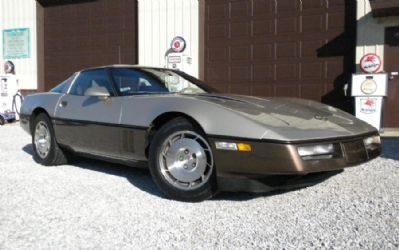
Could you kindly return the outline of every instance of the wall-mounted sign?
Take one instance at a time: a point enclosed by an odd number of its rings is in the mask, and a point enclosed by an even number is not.
[[[179,36],[178,36],[174,38],[171,43],[171,49],[176,53],[180,53],[184,51],[186,47],[186,42],[184,38]]]
[[[352,96],[386,96],[387,94],[387,84],[388,78],[387,74],[381,73],[377,74],[355,74],[352,76],[352,80],[351,89]]]
[[[377,112],[377,108],[378,98],[376,97],[366,97],[364,98],[360,98],[360,112],[366,114],[371,114]]]
[[[360,61],[360,69],[365,73],[376,73],[380,70],[382,63],[381,59],[378,55],[373,53],[370,53],[363,56]]]
[[[356,109],[356,117],[370,124],[379,130],[381,129],[381,117],[382,111],[383,97],[387,95],[387,85],[388,77],[386,73],[381,73],[377,74],[353,74],[351,86],[352,84],[351,93],[355,97]]]
[[[370,95],[376,92],[377,88],[377,83],[372,79],[367,79],[363,82],[362,82],[360,87],[362,92],[367,95]]]
[[[181,56],[168,56],[168,63],[181,63]]]
[[[29,28],[22,28],[20,29],[9,29],[3,30],[3,59],[30,58],[30,37]]]

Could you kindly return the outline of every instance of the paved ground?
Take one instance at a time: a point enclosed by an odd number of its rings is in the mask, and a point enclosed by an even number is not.
[[[33,162],[31,154],[30,137],[17,126],[0,126],[0,249],[155,249],[183,249],[284,248],[387,249],[399,249],[399,140],[385,140],[384,156],[369,163],[355,168],[351,168],[315,186],[289,192],[265,195],[224,193],[211,200],[200,203],[183,203],[164,199],[151,180],[148,171],[129,168],[88,160],[58,167],[44,167]]]

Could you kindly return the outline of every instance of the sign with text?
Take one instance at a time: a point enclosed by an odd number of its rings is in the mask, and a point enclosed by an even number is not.
[[[381,128],[382,109],[384,96],[387,96],[387,85],[388,77],[386,73],[382,73],[378,74],[353,74],[352,79],[352,87],[351,92],[355,99],[356,117],[368,123],[373,126],[378,130],[382,129]]]
[[[30,33],[29,28],[21,28],[19,29],[9,29],[3,30],[3,59],[30,58]]]
[[[382,63],[381,59],[378,55],[373,53],[370,53],[363,56],[360,61],[360,69],[365,73],[376,73],[380,71]]]

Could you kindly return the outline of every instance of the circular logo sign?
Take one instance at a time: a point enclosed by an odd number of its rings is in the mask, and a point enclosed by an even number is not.
[[[368,79],[370,80],[366,80],[361,84],[360,88],[361,86],[361,91],[365,94],[371,94],[375,93],[376,89],[377,91],[377,86],[376,81]]]
[[[360,66],[361,70],[365,73],[374,73],[378,72],[381,67],[382,61],[381,63],[381,59],[377,54],[371,53],[370,53],[363,56],[360,61]]]
[[[178,36],[174,38],[171,43],[171,48],[174,52],[179,53],[184,51],[186,47],[186,42],[184,38],[179,36]]]
[[[4,72],[7,74],[14,74],[15,70],[15,67],[12,61],[6,61],[4,65]]]

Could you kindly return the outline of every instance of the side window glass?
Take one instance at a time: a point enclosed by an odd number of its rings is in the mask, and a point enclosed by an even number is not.
[[[64,93],[66,92],[68,87],[69,87],[69,85],[75,76],[77,74],[74,74],[66,80],[61,83],[52,89],[51,88],[50,92],[59,93]]]
[[[120,94],[123,96],[138,94],[152,93],[169,92],[167,88],[159,81],[144,73],[137,70],[125,68],[123,69],[114,69],[112,72],[113,79]]]
[[[88,88],[95,87],[105,87],[109,92],[111,96],[114,96],[114,92],[108,80],[108,76],[107,72],[103,69],[98,69],[96,70],[91,70],[82,72],[75,81],[71,89],[69,94],[73,95],[84,96]]]

